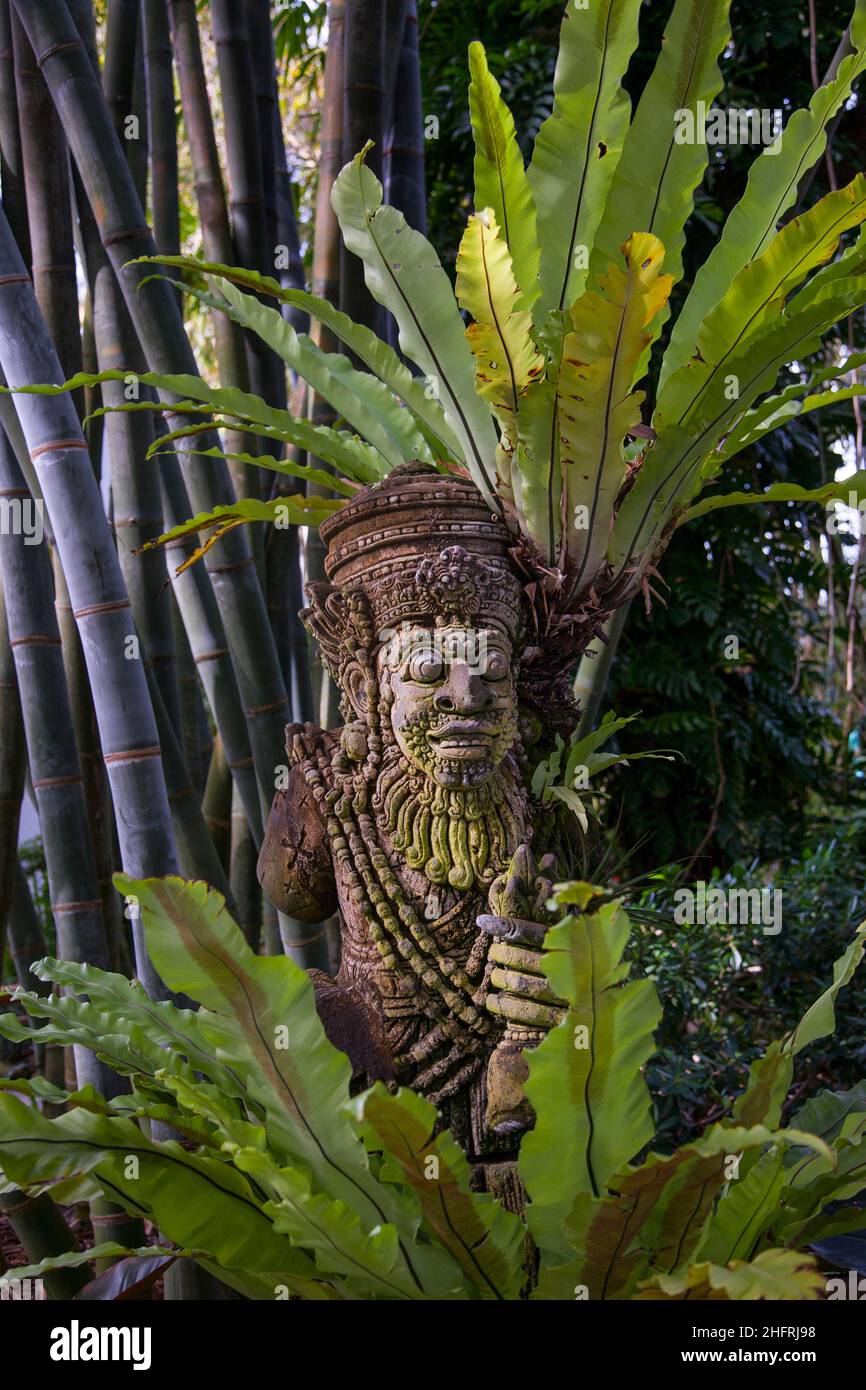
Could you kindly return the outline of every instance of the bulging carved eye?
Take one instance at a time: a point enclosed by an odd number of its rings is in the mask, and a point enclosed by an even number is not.
[[[503,652],[493,651],[488,654],[483,674],[487,680],[503,680],[511,673],[509,663]]]
[[[414,654],[410,659],[408,666],[407,675],[410,680],[427,683],[440,679],[443,673],[443,663],[440,655],[431,649],[425,649]]]

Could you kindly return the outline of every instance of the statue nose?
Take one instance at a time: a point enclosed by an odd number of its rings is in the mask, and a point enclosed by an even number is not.
[[[466,662],[455,662],[449,668],[447,680],[436,692],[433,698],[434,707],[442,713],[475,713],[489,706],[493,698],[493,693],[480,676]]]

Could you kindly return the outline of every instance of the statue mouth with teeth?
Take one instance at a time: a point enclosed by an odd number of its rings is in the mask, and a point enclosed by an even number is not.
[[[289,783],[275,798],[259,863],[262,887],[276,907],[301,922],[320,922],[339,912],[341,960],[335,977],[312,971],[320,1014],[331,1038],[353,1061],[358,1086],[378,1078],[410,1084],[437,1104],[473,1162],[495,1166],[513,1153],[514,1134],[532,1120],[507,1076],[501,1100],[490,1096],[493,1052],[517,1054],[562,1017],[538,962],[552,864],[536,865],[538,833],[528,782],[527,738],[540,721],[529,713],[522,686],[531,613],[511,534],[469,481],[439,474],[422,465],[405,465],[355,498],[322,525],[328,581],[310,583],[303,617],[340,692],[344,727],[328,732],[309,725],[288,726]]]

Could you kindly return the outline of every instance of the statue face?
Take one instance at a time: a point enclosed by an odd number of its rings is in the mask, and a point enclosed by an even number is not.
[[[411,764],[444,787],[473,787],[488,781],[517,738],[517,706],[513,650],[509,639],[498,630],[463,627],[431,628],[408,625],[380,649],[379,676],[390,691],[390,721],[396,741]]]

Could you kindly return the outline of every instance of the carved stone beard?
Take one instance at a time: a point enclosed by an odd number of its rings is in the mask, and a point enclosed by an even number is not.
[[[409,762],[398,745],[390,723],[389,694],[384,689],[381,701],[382,758],[372,804],[409,868],[423,874],[432,884],[446,886],[461,892],[477,889],[485,891],[529,836],[527,802],[516,760],[509,751],[485,782],[470,787],[445,787]]]

